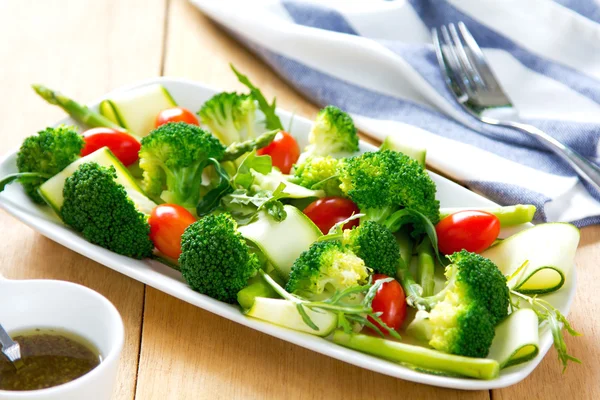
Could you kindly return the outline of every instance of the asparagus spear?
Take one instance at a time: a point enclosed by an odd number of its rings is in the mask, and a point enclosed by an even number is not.
[[[444,208],[440,209],[440,219],[442,219],[449,215],[460,211],[469,210],[474,210],[487,212],[497,216],[500,221],[501,227],[508,227],[530,222],[532,221],[537,208],[533,205],[524,205],[520,204],[518,205],[499,207],[490,207],[476,208],[478,207],[471,208],[467,207],[453,208]]]
[[[277,134],[281,130],[273,130],[264,133],[257,137],[256,138],[241,142],[235,142],[229,145],[226,150],[223,159],[220,161],[230,161],[234,160],[238,158],[244,154],[249,152],[255,149],[259,149],[268,146],[274,139]]]
[[[417,247],[418,266],[417,269],[417,279],[423,290],[422,296],[433,296],[435,283],[434,279],[435,257],[431,243],[428,237],[425,237],[421,243]]]
[[[71,99],[42,85],[35,84],[31,86],[36,92],[39,95],[49,103],[60,107],[65,111],[76,121],[89,127],[107,127],[120,130],[124,130],[124,129],[110,120],[98,113],[90,109],[86,106],[82,105]]]
[[[495,379],[499,373],[499,363],[495,360],[483,358],[473,358],[448,354],[431,349],[399,342],[361,334],[347,333],[337,329],[332,336],[333,342],[349,348],[397,362],[408,364],[412,366],[430,371],[453,375],[459,375],[483,379]]]

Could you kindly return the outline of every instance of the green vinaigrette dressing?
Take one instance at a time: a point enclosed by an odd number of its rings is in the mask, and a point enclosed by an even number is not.
[[[22,358],[24,365],[17,370],[8,360],[0,355],[0,390],[24,391],[42,389],[60,385],[74,380],[86,374],[100,364],[102,358],[98,350],[87,340],[73,333],[58,329],[44,328],[46,329],[33,329],[11,332],[11,338],[20,344]]]

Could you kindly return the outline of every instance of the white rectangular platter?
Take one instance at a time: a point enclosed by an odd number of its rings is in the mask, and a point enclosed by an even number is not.
[[[429,375],[409,369],[400,365],[336,345],[322,338],[290,330],[244,316],[238,307],[223,303],[193,291],[186,285],[178,271],[152,260],[136,260],[119,255],[89,243],[78,234],[63,225],[50,208],[37,205],[30,201],[20,186],[12,184],[0,196],[0,207],[40,233],[64,246],[123,274],[196,306],[248,327],[351,364],[387,375],[410,381],[443,387],[470,390],[482,390],[505,387],[516,383],[527,377],[540,362],[552,344],[551,334],[546,329],[541,336],[539,356],[528,363],[503,370],[497,379],[487,381]],[[104,98],[110,97],[117,93],[150,84],[159,83],[166,87],[178,104],[196,112],[204,102],[218,91],[195,82],[162,77],[138,83],[107,94]],[[431,174],[438,187],[437,195],[443,207],[478,206],[490,206],[494,203],[436,174]],[[576,277],[574,270],[560,292],[544,297],[567,315],[574,296]],[[297,116],[292,119],[291,133],[296,137],[302,149],[307,143],[307,138],[312,122]],[[15,163],[16,151],[5,157],[0,164],[0,177],[17,171]],[[289,126],[291,114],[284,111],[278,111],[284,126]],[[375,150],[373,146],[361,142],[361,151]],[[73,124],[73,120],[65,119],[57,123]],[[90,106],[95,109],[102,99]],[[44,107],[41,101],[37,106]]]

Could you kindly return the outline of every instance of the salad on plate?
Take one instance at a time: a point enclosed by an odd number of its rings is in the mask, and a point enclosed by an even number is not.
[[[391,134],[377,151],[359,152],[359,137],[351,116],[331,104],[319,111],[309,135],[309,146],[301,149],[290,127],[286,129],[277,115],[275,100],[269,101],[249,79],[232,67],[239,81],[249,88],[249,93],[221,92],[212,97],[195,113],[180,106],[161,84],[149,85],[103,100],[98,112],[41,85],[33,85],[36,92],[48,102],[64,109],[75,121],[89,129],[81,133],[73,126],[49,127],[24,140],[15,160],[19,172],[0,178],[0,191],[11,182],[19,182],[33,202],[51,208],[63,223],[95,245],[134,259],[153,258],[179,271],[191,289],[225,303],[236,304],[246,316],[305,333],[426,373],[482,379],[495,379],[503,369],[532,360],[538,353],[540,331],[550,329],[562,367],[577,359],[567,352],[563,334],[579,335],[545,295],[559,291],[569,278],[580,234],[575,226],[563,223],[530,224],[537,209],[531,205],[482,208],[441,208],[436,195],[436,185],[425,168],[426,150],[401,143]],[[500,238],[502,227],[524,228],[511,236]]]

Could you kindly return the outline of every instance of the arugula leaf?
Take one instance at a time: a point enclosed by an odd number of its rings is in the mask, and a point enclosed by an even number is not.
[[[254,177],[251,171],[252,169],[262,174],[268,174],[272,169],[272,158],[268,155],[260,156],[256,154],[256,150],[252,150],[244,159],[240,165],[237,172],[232,181],[235,186],[241,186],[242,188],[249,189],[254,181]]]
[[[210,158],[208,163],[213,165],[219,178],[217,186],[210,191],[201,199],[196,208],[197,214],[199,216],[203,216],[208,214],[215,210],[218,207],[221,200],[224,196],[233,191],[233,188],[230,183],[230,177],[220,163],[215,158]]]
[[[253,195],[249,194],[247,190],[241,189],[236,190],[223,198],[223,202],[225,209],[235,218],[239,225],[244,225],[253,221],[260,210],[264,209],[274,219],[279,222],[283,220],[288,216],[280,200],[288,195],[284,192],[285,184],[281,183],[273,193],[266,191],[260,191]]]
[[[284,130],[282,123],[275,111],[276,109],[276,101],[275,97],[270,105],[259,89],[251,83],[248,77],[242,74],[230,63],[230,66],[240,82],[249,88],[253,97],[258,103],[260,109],[265,116],[265,124],[267,129],[271,130],[275,129],[280,130]]]
[[[443,266],[447,264],[447,263],[440,255],[438,248],[438,240],[435,227],[429,219],[423,214],[415,210],[409,208],[405,208],[395,212],[386,219],[384,224],[393,232],[398,231],[404,224],[412,224],[417,225],[424,230],[430,240],[431,244],[439,262]]]

